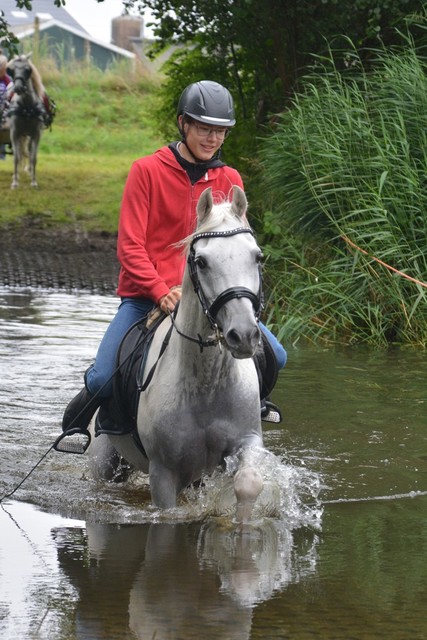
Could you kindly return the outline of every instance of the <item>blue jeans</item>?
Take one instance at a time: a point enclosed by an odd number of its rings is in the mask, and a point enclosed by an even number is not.
[[[97,393],[102,398],[110,397],[113,391],[111,378],[116,368],[116,357],[118,349],[123,338],[130,327],[145,316],[155,305],[153,301],[145,298],[123,298],[115,316],[108,327],[100,344],[97,352],[94,364],[86,371],[85,381],[87,389],[93,394]]]
[[[151,300],[144,298],[123,298],[115,316],[106,331],[98,349],[94,363],[86,373],[85,380],[86,386],[90,393],[99,395],[99,397],[106,398],[112,396],[112,377],[116,367],[116,357],[117,351],[124,336],[130,327],[145,316],[155,305]],[[260,322],[260,327],[271,345],[276,357],[279,369],[284,367],[288,358],[285,350],[274,335]]]

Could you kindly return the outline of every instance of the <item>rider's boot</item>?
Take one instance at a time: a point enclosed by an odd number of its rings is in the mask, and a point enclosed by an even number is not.
[[[276,358],[272,349],[267,339],[262,335],[262,347],[256,353],[253,359],[255,364],[258,376],[260,388],[260,402],[261,420],[265,422],[279,423],[283,420],[280,410],[270,399],[270,394],[276,383],[278,375],[278,367]]]
[[[101,405],[96,419],[95,426],[95,434],[100,435],[101,433],[108,434],[117,435],[118,429],[115,423],[111,413],[112,399],[104,399]]]
[[[70,402],[66,408],[63,416],[62,425],[63,432],[71,429],[78,428],[82,431],[87,431],[90,422],[96,410],[101,404],[102,398],[97,397],[92,394],[84,387]]]

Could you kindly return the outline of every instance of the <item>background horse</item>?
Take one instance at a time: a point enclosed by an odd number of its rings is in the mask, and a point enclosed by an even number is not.
[[[27,155],[30,163],[28,167],[30,175],[32,187],[37,187],[36,174],[37,153],[42,129],[44,125],[45,111],[43,104],[44,88],[39,73],[29,58],[31,54],[16,56],[8,65],[8,70],[13,78],[14,83],[13,92],[8,113],[8,123],[10,130],[10,137],[14,158],[14,171],[11,188],[16,188],[18,184],[18,168]]]
[[[251,447],[262,447],[259,384],[253,357],[260,344],[259,316],[261,309],[261,280],[260,265],[261,253],[246,219],[246,196],[240,188],[233,187],[233,201],[214,205],[210,188],[204,191],[197,205],[198,223],[196,232],[184,242],[187,254],[187,265],[183,281],[182,296],[175,318],[167,318],[155,333],[144,373],[153,377],[140,398],[138,412],[138,432],[146,457],[136,445],[132,435],[98,435],[89,446],[94,474],[103,477],[111,476],[111,461],[117,452],[134,467],[149,474],[152,502],[163,508],[175,507],[178,494],[185,488],[224,463],[226,457],[238,454],[239,467],[234,479],[238,519],[244,520],[250,517],[251,509],[264,484],[260,475],[250,464]],[[168,342],[167,348],[161,349],[166,335]]]

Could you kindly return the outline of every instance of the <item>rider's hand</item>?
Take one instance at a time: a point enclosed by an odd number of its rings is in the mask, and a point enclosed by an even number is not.
[[[169,291],[169,293],[161,297],[159,301],[159,305],[162,311],[166,313],[173,312],[177,303],[181,297],[181,288],[174,288]]]

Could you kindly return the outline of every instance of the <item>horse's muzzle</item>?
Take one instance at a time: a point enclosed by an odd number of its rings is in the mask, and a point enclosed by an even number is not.
[[[234,358],[239,359],[249,358],[253,357],[260,343],[261,336],[259,327],[257,325],[246,331],[239,330],[236,328],[232,328],[223,335],[227,346]]]
[[[14,87],[14,91],[17,95],[21,95],[25,94],[25,85],[24,87],[22,83],[16,84],[15,82]]]

